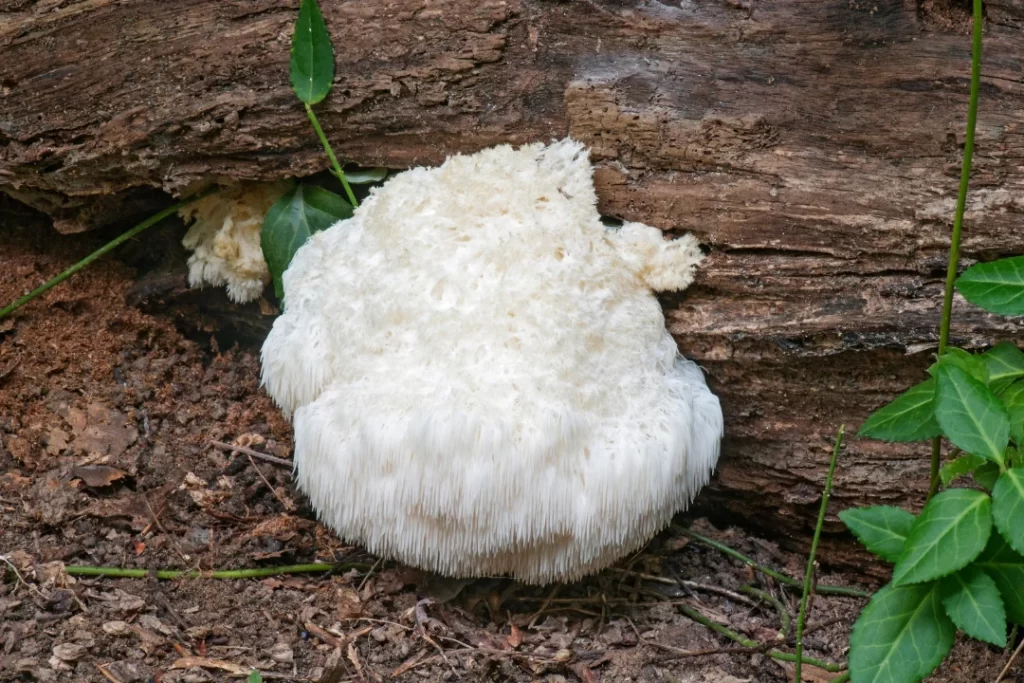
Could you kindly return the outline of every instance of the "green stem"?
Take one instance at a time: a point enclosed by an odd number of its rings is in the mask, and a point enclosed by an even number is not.
[[[982,37],[983,22],[982,15],[982,0],[973,0],[972,63],[968,114],[962,167],[949,254],[940,328],[938,354],[940,358],[947,348],[950,332],[953,295],[958,267],[962,227],[965,210],[973,154],[980,84]],[[935,437],[932,442],[930,482],[928,500],[938,491],[941,460],[941,437]]]
[[[850,680],[850,672],[846,672],[830,680],[828,683],[845,683]]]
[[[213,192],[217,188],[212,188],[170,206],[143,221],[65,270],[52,279],[0,310],[0,320],[32,300],[43,294],[125,242],[131,239],[148,228],[160,222],[188,204],[201,198]]]
[[[352,569],[367,570],[370,565],[364,563],[326,564],[305,564],[247,569],[212,571],[188,570],[164,570],[126,569],[110,567],[80,566],[67,566],[66,570],[69,575],[106,577],[111,578],[146,578],[151,576],[163,580],[171,580],[181,578],[237,579],[260,578],[285,574],[347,571]]]
[[[336,175],[342,184],[348,198],[353,207],[358,207],[358,202],[350,185],[318,121],[314,112],[309,104],[304,104],[306,112],[333,166]]]
[[[698,623],[748,648],[757,649],[762,647],[761,643],[750,639],[728,628],[709,619],[697,610],[685,605],[677,605],[678,609],[687,616]],[[803,658],[806,663],[819,667],[827,671],[837,673],[844,670],[845,666],[811,658]],[[794,654],[785,652],[775,649],[766,651],[770,657],[780,661],[794,662],[796,658]]]
[[[790,577],[768,567],[759,564],[752,559],[726,545],[702,535],[688,528],[676,525],[675,528],[699,542],[734,558],[776,580],[785,585],[798,588],[802,588],[802,583],[796,579]],[[872,597],[870,593],[851,587],[820,585],[816,587],[819,593],[861,598],[867,598]]]
[[[831,493],[836,465],[841,448],[845,432],[845,425],[841,425],[837,433],[836,439],[827,474],[817,521],[810,550],[796,626],[796,657],[794,667],[795,671],[794,678],[795,683],[802,683],[801,672],[803,645],[803,634],[814,569],[815,557]]]

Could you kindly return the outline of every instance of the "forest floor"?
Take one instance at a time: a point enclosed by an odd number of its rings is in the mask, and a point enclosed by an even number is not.
[[[259,387],[258,346],[219,343],[211,336],[181,333],[169,315],[147,314],[125,303],[138,274],[123,256],[105,258],[0,324],[0,680],[111,682],[243,680],[256,667],[267,681],[639,681],[744,683],[792,680],[792,667],[765,656],[765,648],[743,648],[680,613],[685,606],[749,638],[791,652],[793,629],[782,626],[796,611],[799,596],[768,577],[671,528],[613,569],[570,586],[528,587],[501,580],[476,581],[452,597],[407,568],[377,561],[360,548],[347,546],[320,525],[290,481],[290,469],[213,445],[230,443],[288,460],[291,455],[291,427]],[[99,234],[60,237],[30,216],[0,202],[0,304],[6,303],[83,257],[103,242]],[[69,577],[65,567],[85,565],[127,568],[224,570],[314,562],[340,563],[340,571],[239,580]],[[849,630],[864,600],[817,594],[810,612],[805,654],[823,660],[844,663]],[[780,549],[778,541],[684,515],[679,521],[768,565],[800,577],[806,559]],[[962,640],[932,681],[993,681],[1007,660],[1007,652]],[[856,575],[829,571],[827,555],[819,583],[877,588]],[[825,683],[837,674],[805,666],[805,681]],[[768,593],[768,599],[743,592],[748,585]],[[1024,681],[1024,665],[1005,680]]]

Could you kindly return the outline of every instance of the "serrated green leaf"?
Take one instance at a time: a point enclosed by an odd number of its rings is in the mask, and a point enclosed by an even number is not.
[[[886,405],[872,413],[859,430],[858,436],[893,442],[907,442],[923,440],[939,435],[941,431],[934,417],[933,401],[936,384],[935,379],[929,379],[914,386]]]
[[[313,185],[299,185],[281,197],[266,214],[261,231],[261,247],[273,280],[277,297],[284,299],[282,276],[296,252],[312,234],[330,227],[339,220],[352,217],[352,206],[335,193]]]
[[[334,55],[327,29],[316,0],[301,0],[300,8],[293,35],[290,64],[290,78],[293,89],[300,101],[312,105],[322,101],[331,89],[334,76]]]
[[[989,382],[989,369],[986,361],[981,356],[977,356],[957,347],[950,347],[937,362],[928,368],[929,374],[935,376],[939,367],[944,364],[956,366],[984,384]]]
[[[943,603],[947,614],[958,628],[972,637],[1003,648],[1006,644],[1006,619],[1003,601],[995,582],[982,569],[972,565],[942,580]]]
[[[1018,446],[1024,446],[1024,381],[1017,381],[1011,385],[1000,394],[1000,399],[1006,408],[1010,421],[1010,436]]]
[[[962,476],[972,473],[979,467],[989,461],[972,454],[965,454],[946,464],[940,469],[940,479],[943,485],[946,486],[953,481]]]
[[[1006,471],[1000,476],[992,490],[992,510],[993,520],[998,531],[1015,551],[1019,553],[1024,553],[1024,468],[1014,468]]]
[[[997,394],[1003,391],[1018,378],[1024,377],[1024,352],[1011,343],[1000,343],[979,357],[985,362],[988,372],[988,384],[990,389]]]
[[[956,287],[968,301],[988,311],[1003,315],[1024,315],[1024,255],[985,263],[979,263],[967,269],[956,281]]]
[[[915,521],[904,544],[903,550],[894,567],[893,580],[894,585],[914,584],[939,578],[961,569],[975,559],[984,548],[991,531],[991,500],[986,493],[965,489],[951,489],[938,494],[927,503]]]
[[[263,678],[258,670],[254,670],[247,676],[246,683],[263,683]]]
[[[906,510],[891,506],[875,506],[863,508],[854,508],[841,511],[839,517],[869,551],[890,562],[895,563],[899,557],[906,538],[914,522],[914,515]]]
[[[975,470],[973,474],[975,481],[986,489],[991,491],[995,484],[1000,473],[1000,465],[986,460],[986,463]]]
[[[974,564],[985,571],[995,582],[1002,596],[1008,619],[1013,623],[1024,625],[1024,557],[1014,551],[1000,533],[992,534],[985,549]]]
[[[941,662],[952,647],[956,629],[943,608],[938,582],[903,586],[886,585],[873,596],[856,621],[850,639],[849,667],[852,683],[915,683],[931,673]]]
[[[997,463],[1002,463],[1004,452],[1009,440],[1009,418],[1005,407],[990,389],[960,368],[953,365],[942,364],[937,371],[937,385],[935,399],[935,417],[945,436],[963,451],[975,454]]]

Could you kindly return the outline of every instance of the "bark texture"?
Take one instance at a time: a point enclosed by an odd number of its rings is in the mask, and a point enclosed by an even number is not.
[[[668,324],[684,353],[704,365],[727,413],[727,445],[716,481],[700,504],[801,534],[812,524],[834,432],[841,422],[852,431],[872,409],[920,379],[936,342],[945,260],[962,150],[970,61],[968,14],[937,0],[644,1],[640,0],[394,0],[383,2],[320,0],[337,51],[337,77],[318,115],[340,158],[395,168],[438,163],[450,152],[571,135],[593,148],[603,213],[698,235],[712,249],[695,288],[664,300]],[[0,1],[0,189],[49,214],[62,232],[86,229],[126,214],[126,202],[147,203],[155,187],[176,195],[209,182],[310,175],[327,167],[323,153],[288,85],[288,49],[297,0]],[[988,0],[977,154],[963,248],[966,262],[1022,252],[1024,200],[1024,1]],[[927,483],[927,446],[899,447],[852,439],[839,467],[834,505],[919,502]],[[969,346],[1024,338],[1022,320],[994,318],[958,302],[953,342]]]

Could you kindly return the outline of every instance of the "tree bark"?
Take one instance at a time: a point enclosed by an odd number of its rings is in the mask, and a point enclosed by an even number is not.
[[[696,285],[680,296],[664,298],[667,322],[684,354],[701,362],[726,411],[727,439],[717,478],[699,505],[803,535],[813,522],[834,432],[844,422],[851,434],[869,412],[921,378],[936,344],[943,277],[962,149],[970,68],[969,15],[938,0],[641,1],[615,0],[392,0],[386,3],[320,0],[338,54],[334,89],[317,114],[340,158],[394,168],[438,163],[449,153],[570,135],[592,148],[602,212],[678,232],[693,231],[712,249]],[[289,42],[298,2],[281,0],[12,2],[0,3],[0,189],[49,214],[60,231],[79,231],[126,214],[126,202],[151,203],[153,187],[176,195],[213,182],[311,175],[327,162],[288,83]],[[964,264],[1021,251],[1024,202],[1024,0],[988,0],[980,119],[964,246]],[[927,446],[893,446],[852,438],[839,464],[833,510],[852,505],[919,503],[927,485]],[[957,300],[952,342],[970,347],[1024,337],[1021,320],[989,316]]]

